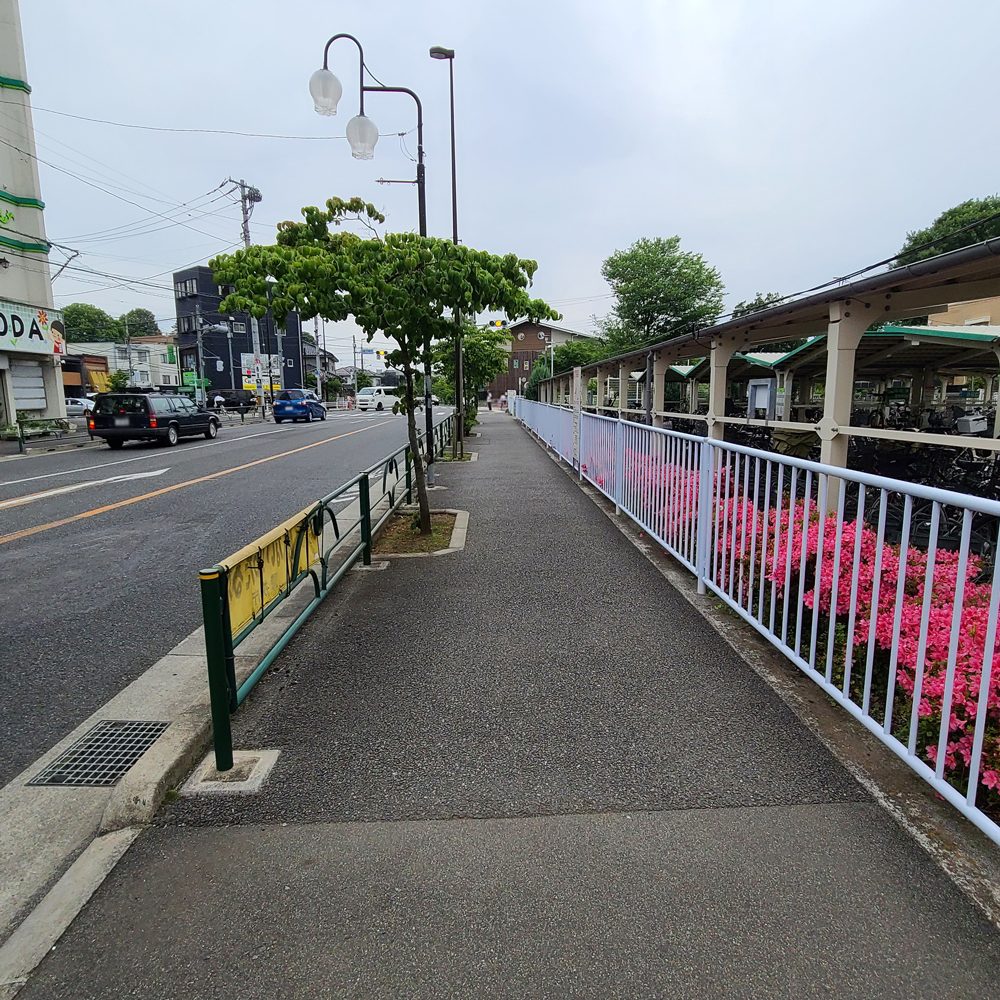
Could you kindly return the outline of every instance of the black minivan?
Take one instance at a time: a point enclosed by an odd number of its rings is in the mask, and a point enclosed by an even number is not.
[[[218,418],[182,395],[148,392],[123,392],[98,395],[88,421],[90,436],[104,438],[112,449],[120,449],[126,440],[158,440],[167,445],[175,445],[181,437],[203,434],[208,440],[216,437],[220,426]]]

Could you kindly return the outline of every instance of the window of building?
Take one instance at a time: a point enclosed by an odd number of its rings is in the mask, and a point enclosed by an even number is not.
[[[246,334],[246,324],[243,322],[232,322],[232,332],[240,334]]]
[[[170,355],[166,353],[162,353],[160,356],[161,363],[168,364],[170,363]]]
[[[146,371],[140,371],[138,374],[138,379],[139,383],[144,385],[149,383],[149,373]]]
[[[197,294],[197,278],[191,278],[186,280],[175,283],[175,298],[182,298]]]
[[[141,363],[149,363],[149,353],[150,353],[148,349],[140,349],[138,352],[138,361]]]

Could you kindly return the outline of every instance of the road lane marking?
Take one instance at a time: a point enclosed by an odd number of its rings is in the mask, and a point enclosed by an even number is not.
[[[157,477],[169,471],[169,466],[161,469],[110,477],[98,480],[89,480],[53,489],[0,502],[0,509],[22,505],[39,500],[66,494],[93,486],[106,485],[131,481],[138,479]]]
[[[60,476],[91,471],[163,456],[160,451],[150,451],[149,453],[134,457],[80,468],[69,469],[51,473],[9,481],[0,482],[0,488]],[[254,438],[282,433],[291,433],[291,428],[278,429],[250,434],[234,438],[217,439],[210,443],[186,446],[179,453],[183,455],[195,450],[229,444]]]
[[[212,480],[226,475],[298,453],[380,426],[384,422],[378,422],[284,452],[173,485],[141,495],[54,521],[0,536],[0,545],[28,537],[35,534],[165,494],[192,485]]]

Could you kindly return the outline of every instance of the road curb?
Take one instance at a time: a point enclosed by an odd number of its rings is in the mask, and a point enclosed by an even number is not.
[[[27,981],[30,974],[53,947],[139,834],[140,829],[133,827],[95,839],[90,844],[0,948],[0,997],[13,997]]]
[[[456,520],[449,541],[449,545],[445,548],[429,552],[403,553],[376,553],[383,559],[401,559],[424,558],[443,556],[460,551],[465,548],[467,537],[470,515],[468,511],[450,508],[439,508],[430,510],[430,514],[443,513],[456,515]],[[415,509],[411,506],[404,509]]]

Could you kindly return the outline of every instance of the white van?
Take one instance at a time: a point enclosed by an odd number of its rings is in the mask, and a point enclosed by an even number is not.
[[[381,386],[369,386],[358,390],[356,395],[357,409],[366,411],[370,409],[380,411],[386,410],[391,411],[398,398],[394,389]]]

